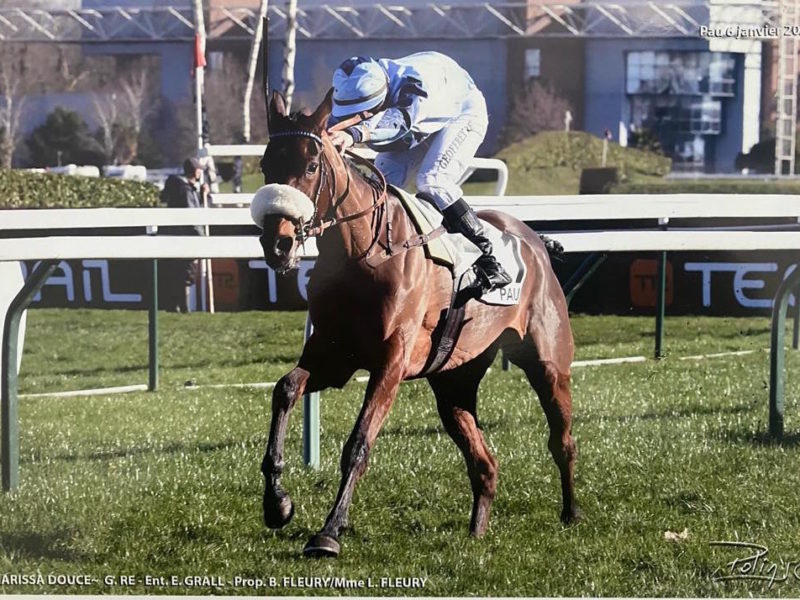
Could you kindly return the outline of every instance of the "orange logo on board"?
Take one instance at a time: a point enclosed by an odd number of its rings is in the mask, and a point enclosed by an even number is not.
[[[657,289],[658,261],[650,259],[637,259],[630,264],[630,280],[629,282],[631,303],[636,308],[655,308],[657,304]],[[666,274],[665,299],[667,307],[672,304],[674,296],[674,285],[673,268],[671,262],[667,261],[666,266]]]
[[[239,292],[240,284],[239,267],[236,261],[231,259],[214,259],[212,262],[212,276],[214,288],[214,294],[215,308],[219,308],[235,310],[239,308]]]

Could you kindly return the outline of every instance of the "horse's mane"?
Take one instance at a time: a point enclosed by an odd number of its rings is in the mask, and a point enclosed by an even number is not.
[[[355,176],[359,178],[370,186],[378,193],[382,192],[381,184],[372,176],[365,173],[347,156],[343,157],[346,168]],[[278,131],[295,128],[299,128],[301,119],[306,118],[312,115],[306,108],[302,108],[282,117],[282,126]]]

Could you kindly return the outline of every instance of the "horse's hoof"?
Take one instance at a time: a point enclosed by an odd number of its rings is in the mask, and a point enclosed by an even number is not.
[[[576,506],[569,510],[566,509],[562,511],[561,518],[562,523],[566,525],[572,525],[576,524],[580,522],[582,518],[582,513],[580,509]]]
[[[278,497],[276,497],[265,494],[263,500],[263,512],[265,525],[269,528],[274,529],[278,529],[282,528],[290,522],[294,515],[294,507],[293,503],[288,495],[284,494]]]
[[[321,558],[329,557],[334,558],[338,557],[340,550],[340,543],[334,538],[324,534],[317,534],[309,540],[304,549],[304,554],[306,557]]]

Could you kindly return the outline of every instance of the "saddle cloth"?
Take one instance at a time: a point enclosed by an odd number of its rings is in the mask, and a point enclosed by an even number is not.
[[[513,305],[518,303],[527,270],[521,255],[520,238],[501,231],[488,222],[481,220],[487,236],[492,243],[494,255],[512,279],[512,283],[505,287],[481,296],[478,300],[487,304],[502,305]],[[426,255],[435,262],[449,267],[455,279],[461,280],[457,291],[469,286],[475,279],[471,267],[482,254],[481,250],[460,233],[446,233],[424,246]],[[420,234],[426,234],[441,226],[443,219],[441,213],[428,203],[394,186],[390,186],[393,192],[397,194]]]

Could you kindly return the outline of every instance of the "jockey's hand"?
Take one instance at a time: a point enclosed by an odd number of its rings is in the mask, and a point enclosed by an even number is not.
[[[331,141],[338,151],[342,154],[349,148],[354,145],[354,139],[347,131],[336,131],[331,134]]]

